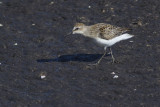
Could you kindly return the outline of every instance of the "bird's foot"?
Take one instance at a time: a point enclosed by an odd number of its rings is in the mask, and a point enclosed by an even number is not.
[[[94,69],[93,68],[98,66],[98,63],[92,63],[94,64],[90,64],[86,65],[86,68],[90,69]]]
[[[88,66],[96,66],[100,63],[94,63],[92,64],[88,64]]]
[[[114,60],[113,59],[112,64],[116,64],[120,63],[118,60]]]

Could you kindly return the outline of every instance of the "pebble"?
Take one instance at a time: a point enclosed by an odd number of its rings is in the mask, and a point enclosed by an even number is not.
[[[40,78],[43,79],[47,78],[46,77],[46,72],[41,72],[40,74]]]
[[[114,12],[114,8],[110,8],[111,12]]]
[[[1,62],[0,65],[2,64]]]
[[[1,2],[0,2],[1,5],[3,3]]]
[[[114,75],[114,77],[112,78],[117,79],[118,77],[118,75]]]
[[[91,8],[91,6],[88,6],[88,8]]]
[[[19,44],[15,43],[13,44],[16,46]]]
[[[116,73],[114,72],[110,73],[113,75]]]
[[[41,79],[43,79],[47,77],[45,75],[41,75]]]
[[[53,0],[51,3],[50,1],[50,5],[54,4]]]
[[[0,24],[0,27],[4,26],[2,25],[4,24]]]
[[[134,41],[130,41],[128,42],[132,42]]]
[[[145,46],[150,47],[152,46],[148,44]]]
[[[103,13],[107,12],[103,9],[102,12]]]
[[[33,26],[35,26],[34,22],[32,25]]]

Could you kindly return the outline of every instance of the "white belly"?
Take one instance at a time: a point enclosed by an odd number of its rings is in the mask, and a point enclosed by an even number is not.
[[[109,40],[102,39],[100,38],[96,38],[96,40],[98,43],[107,47],[109,47],[115,44],[116,43],[121,41],[124,40],[128,39],[133,37],[134,36],[126,33],[124,34],[123,34],[114,38],[113,38]]]

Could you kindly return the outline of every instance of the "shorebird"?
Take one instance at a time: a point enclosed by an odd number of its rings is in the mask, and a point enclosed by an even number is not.
[[[110,24],[103,23],[99,23],[92,25],[88,26],[82,23],[76,23],[72,31],[72,34],[80,34],[86,37],[88,37],[94,39],[97,43],[102,45],[103,47],[104,45],[104,53],[101,57],[97,62],[96,65],[98,65],[106,54],[107,47],[108,48],[109,48],[111,56],[112,56],[112,61],[114,64],[115,60],[115,59],[112,52],[111,46],[118,42],[123,41],[121,40],[126,40],[133,37],[134,36],[127,33],[125,33],[131,29],[119,27],[118,26],[114,26]]]

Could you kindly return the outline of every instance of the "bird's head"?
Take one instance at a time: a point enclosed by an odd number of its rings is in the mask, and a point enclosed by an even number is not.
[[[86,32],[86,28],[85,24],[81,23],[76,23],[72,31],[73,34],[84,34],[85,30]]]

